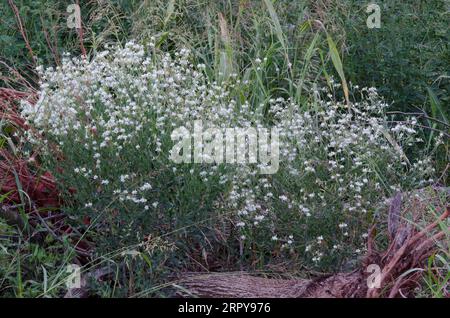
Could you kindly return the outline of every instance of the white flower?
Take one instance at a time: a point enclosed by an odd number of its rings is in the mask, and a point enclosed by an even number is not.
[[[152,189],[152,185],[151,187],[150,183],[147,182],[143,184],[140,188],[141,191],[143,191],[147,190]]]

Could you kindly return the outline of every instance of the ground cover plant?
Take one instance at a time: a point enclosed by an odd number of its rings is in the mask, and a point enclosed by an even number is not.
[[[369,261],[378,263],[386,273],[383,292],[340,292],[335,295],[382,297],[389,296],[448,297],[448,223],[445,212],[448,200],[448,72],[446,34],[440,31],[445,19],[442,2],[418,5],[396,2],[382,8],[383,28],[372,30],[365,25],[365,5],[355,1],[219,1],[212,3],[185,1],[103,1],[81,4],[82,29],[67,28],[67,3],[11,1],[1,7],[7,14],[2,22],[2,41],[14,39],[19,44],[2,47],[1,130],[0,261],[1,265],[0,296],[41,297],[80,296],[122,297],[191,296],[201,283],[183,285],[182,277],[187,273],[244,271],[253,275],[289,279],[310,278],[319,273],[346,273],[354,270],[362,274]],[[252,127],[273,132],[264,150],[273,161],[244,163],[214,162],[219,150],[212,140],[228,128],[243,129],[246,138],[236,142],[237,157],[252,147]],[[437,17],[423,30],[430,38],[414,33],[415,23],[396,11],[400,8],[421,21],[437,12]],[[191,150],[202,149],[197,161],[181,162],[173,159],[186,150],[176,146],[187,139]],[[82,288],[68,289],[68,265],[81,266]],[[201,142],[185,138],[201,120],[203,131],[214,128]],[[423,57],[406,50],[421,46]],[[269,173],[262,173],[268,164],[277,168]],[[395,281],[388,277],[396,264]],[[361,276],[344,275],[360,283]],[[52,18],[48,26],[42,15]],[[373,253],[374,243],[382,250]]]

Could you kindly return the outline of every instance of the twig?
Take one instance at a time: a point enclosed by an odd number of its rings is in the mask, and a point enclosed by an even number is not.
[[[445,126],[450,127],[450,125],[438,119],[431,117],[430,117],[423,113],[417,112],[410,113],[398,111],[389,111],[391,112],[386,112],[386,114],[399,114],[409,116],[419,116],[432,121],[435,121]]]

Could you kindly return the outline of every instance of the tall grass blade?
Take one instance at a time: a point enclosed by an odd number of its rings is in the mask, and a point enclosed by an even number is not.
[[[168,7],[167,5],[166,15],[163,24],[165,29],[167,24],[170,20],[170,19],[174,12],[175,8],[175,0],[169,0]]]
[[[439,99],[433,90],[429,87],[427,87],[427,92],[428,92],[431,109],[431,114],[433,118],[442,120],[445,124],[448,124],[448,120],[443,110],[440,102]],[[434,136],[434,134],[437,124],[434,122],[432,125],[429,138],[428,137],[427,150],[431,147],[431,145]]]
[[[310,44],[305,54],[304,63],[297,86],[297,94],[296,98],[300,103],[300,100],[302,92],[303,84],[308,71],[311,60],[313,56],[316,45],[320,35],[321,34],[317,33],[316,34]]]
[[[448,124],[448,119],[442,108],[442,106],[437,96],[433,90],[429,87],[427,87],[431,108],[433,118],[439,118],[447,124]]]
[[[282,30],[277,13],[276,12],[271,1],[272,0],[264,0],[264,2],[267,8],[272,21],[275,28],[275,32],[279,42],[280,42],[284,50],[286,50],[286,47]]]
[[[386,129],[382,129],[382,132],[384,136],[401,157],[409,164],[410,164],[410,162],[408,158],[402,148],[395,140],[391,135]]]
[[[218,16],[219,22],[220,36],[223,47],[220,51],[219,62],[219,79],[223,81],[224,80],[228,79],[231,74],[232,74],[234,69],[233,64],[233,49],[230,34],[227,23],[223,15],[219,11]]]
[[[341,59],[335,43],[330,35],[327,35],[327,40],[332,61],[333,64],[337,72],[340,77],[343,89],[346,102],[348,107],[350,108],[349,95],[348,87],[343,68],[342,60]]]

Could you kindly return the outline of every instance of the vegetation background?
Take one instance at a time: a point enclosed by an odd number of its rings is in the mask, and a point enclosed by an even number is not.
[[[316,82],[329,82],[330,77],[362,87],[376,87],[391,105],[392,116],[399,120],[404,117],[404,113],[415,114],[426,131],[427,149],[439,131],[448,132],[450,78],[448,73],[450,64],[449,2],[444,0],[400,0],[380,1],[382,28],[369,30],[366,25],[368,2],[355,0],[277,0],[219,0],[213,1],[191,0],[103,0],[75,1],[81,9],[83,31],[67,28],[67,6],[75,2],[70,0],[7,0],[0,2],[0,87],[23,91],[36,89],[39,85],[39,79],[34,69],[38,65],[58,67],[65,52],[93,56],[107,44],[127,42],[131,39],[145,43],[156,37],[157,47],[166,52],[173,52],[183,47],[191,48],[197,63],[206,64],[206,72],[211,81],[224,82],[235,72],[251,84],[240,92],[254,106],[278,97],[292,97],[305,108],[314,97],[311,92]],[[0,295],[12,296],[59,296],[64,286],[65,265],[73,256],[69,241],[47,237],[46,245],[38,244],[16,229],[0,220],[0,236],[9,238],[0,242]],[[122,268],[114,274],[127,276],[123,280],[134,283],[113,285],[92,282],[99,296],[167,296],[163,277],[170,275],[169,269],[163,266],[166,256],[163,249],[156,251],[154,264],[161,267],[147,271],[148,260],[140,262],[131,257],[121,263]],[[448,184],[447,173],[449,155],[447,142],[434,156],[437,174],[444,176],[442,183]],[[430,289],[423,294],[439,296],[448,279],[445,274],[442,280],[429,275],[427,283]],[[265,58],[270,62],[263,74],[256,71],[255,60]],[[187,253],[172,260],[180,268],[184,268],[187,257]],[[11,132],[8,124],[2,119],[2,135],[8,136]],[[418,156],[424,149],[411,149],[408,157]],[[146,279],[139,281],[138,276],[145,272]],[[136,276],[129,276],[128,268],[132,268]],[[227,261],[218,258],[219,267]],[[294,268],[291,263],[279,267]],[[224,252],[219,245],[216,252]],[[103,261],[110,256],[99,256]],[[0,147],[5,147],[7,137]],[[5,194],[0,201],[7,200]],[[206,258],[204,253],[199,259]]]

